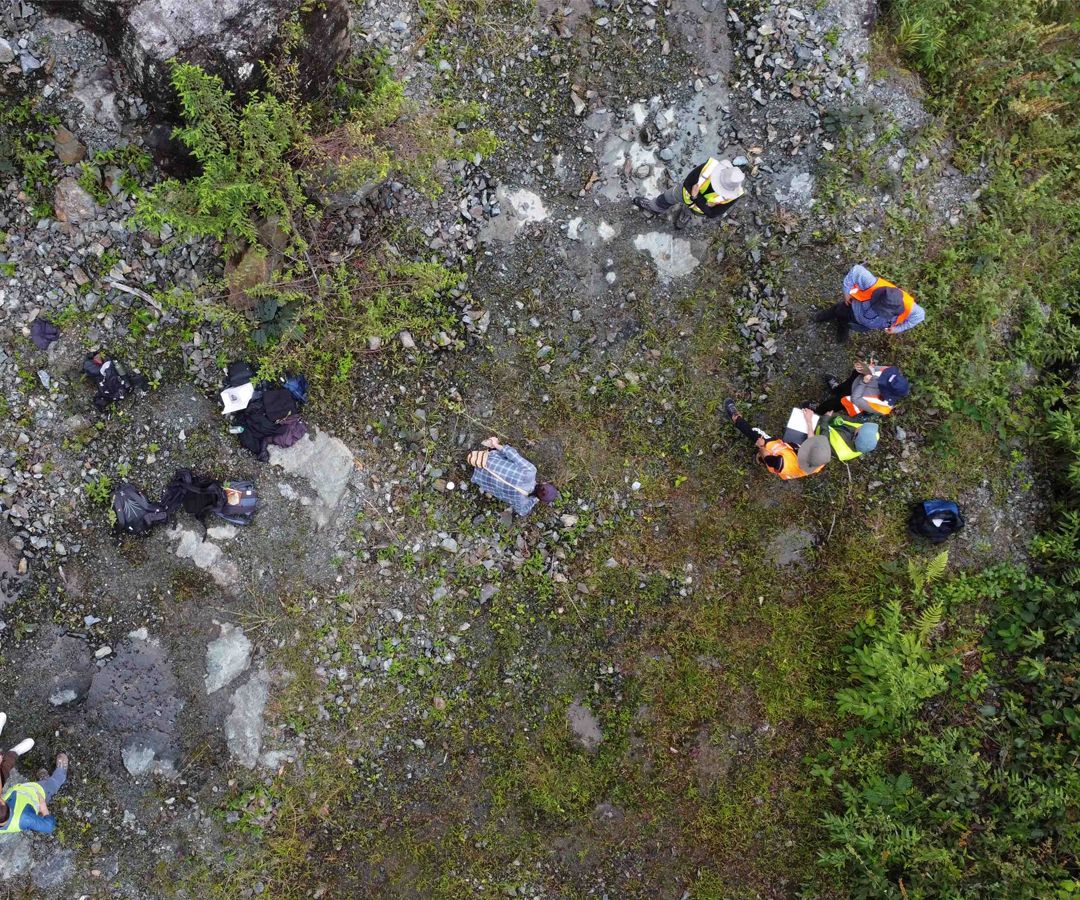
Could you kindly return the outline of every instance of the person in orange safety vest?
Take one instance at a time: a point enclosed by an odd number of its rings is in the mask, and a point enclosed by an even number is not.
[[[827,380],[831,395],[813,408],[815,413],[822,415],[843,411],[852,416],[863,414],[890,415],[897,402],[907,396],[910,391],[909,381],[896,366],[879,366],[872,358],[869,362],[856,361],[854,370],[846,381],[841,382],[830,376]]]
[[[750,426],[739,413],[732,398],[727,398],[724,402],[725,412],[735,428],[757,447],[759,460],[767,470],[784,480],[800,478],[819,473],[831,458],[832,452],[828,437],[821,435],[813,435],[814,425],[811,409],[804,409],[808,438],[797,447],[780,439],[774,439],[762,430]]]
[[[925,310],[916,303],[912,295],[891,282],[876,276],[861,265],[854,265],[844,278],[844,298],[833,306],[816,314],[814,320],[822,323],[833,319],[836,323],[838,340],[842,343],[847,340],[850,331],[884,331],[890,334],[901,333],[925,321]]]

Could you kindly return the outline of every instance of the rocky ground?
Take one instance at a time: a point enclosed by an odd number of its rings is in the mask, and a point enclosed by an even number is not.
[[[856,349],[916,359],[916,336],[840,349],[808,317],[836,295],[845,268],[933,238],[968,213],[980,181],[949,166],[949,143],[920,104],[919,89],[867,37],[873,10],[858,2],[582,2],[459,8],[373,0],[352,8],[354,49],[380,48],[414,95],[479,99],[501,146],[490,160],[448,165],[441,197],[392,181],[363,204],[330,214],[343,247],[372,215],[403,225],[437,258],[468,273],[454,338],[372,351],[351,408],[311,404],[312,436],[261,465],[234,444],[215,398],[224,363],[242,349],[228,329],[196,322],[127,291],[199,286],[220,273],[216,247],[134,227],[130,179],[148,179],[129,158],[94,154],[147,141],[154,122],[115,61],[91,31],[17,0],[0,13],[0,62],[6,83],[45,97],[57,117],[52,193],[44,205],[9,175],[0,186],[0,385],[6,409],[0,437],[3,682],[9,739],[37,738],[22,778],[64,749],[72,758],[71,780],[54,805],[60,833],[0,840],[0,878],[44,896],[286,895],[280,864],[305,864],[302,896],[793,896],[783,863],[802,825],[784,817],[784,780],[760,780],[762,766],[797,766],[814,734],[812,696],[800,666],[822,665],[802,636],[853,619],[857,609],[791,604],[792,580],[826,581],[859,553],[859,532],[890,535],[901,558],[903,503],[960,486],[970,516],[953,561],[972,566],[1017,554],[1040,509],[1021,462],[985,477],[932,466],[935,416],[894,417],[875,456],[802,486],[768,483],[715,412],[729,392],[766,428],[819,388],[822,373],[844,374]],[[262,504],[252,527],[202,524],[184,515],[141,540],[111,537],[102,487],[130,479],[156,496],[178,466],[257,483]],[[488,433],[503,433],[565,488],[557,508],[517,522],[468,487],[463,452]],[[748,172],[749,195],[723,223],[692,222],[684,232],[631,206],[711,154],[735,158]],[[147,373],[152,388],[99,415],[80,369],[85,353],[101,346]],[[755,822],[744,844],[696,846],[697,836],[725,829],[724,808]],[[38,314],[61,325],[62,338],[42,352],[27,337]],[[301,849],[280,841],[299,805],[310,811]],[[79,182],[84,160],[101,176],[97,198]]]

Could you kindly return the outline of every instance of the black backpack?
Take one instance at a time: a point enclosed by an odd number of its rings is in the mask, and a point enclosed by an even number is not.
[[[168,513],[163,504],[153,502],[148,499],[131,482],[124,482],[114,490],[112,500],[112,508],[115,519],[113,527],[118,532],[137,534],[147,533],[153,526],[168,519]]]
[[[254,483],[250,481],[226,481],[221,486],[223,493],[223,504],[210,510],[215,515],[234,525],[249,525],[258,505],[258,497],[256,493]]]
[[[161,503],[171,516],[182,507],[188,513],[200,519],[208,512],[212,512],[224,505],[225,498],[221,483],[208,477],[194,475],[190,469],[184,468],[176,471],[173,477],[165,489]]]
[[[98,353],[89,354],[84,361],[84,372],[97,381],[98,389],[93,399],[94,405],[99,411],[103,411],[112,403],[125,397],[136,388],[144,390],[148,387],[148,381],[144,376],[131,373],[123,363],[114,359],[106,360],[99,351]]]
[[[908,522],[908,531],[914,536],[923,538],[935,544],[943,542],[963,528],[966,522],[956,502],[939,499],[932,499],[919,502],[913,505]]]

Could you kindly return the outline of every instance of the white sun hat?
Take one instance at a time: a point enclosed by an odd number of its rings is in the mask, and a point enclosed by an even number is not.
[[[741,169],[734,166],[728,161],[724,160],[713,175],[711,179],[714,186],[729,199],[733,199],[742,195],[745,176]]]
[[[253,384],[249,382],[238,386],[226,388],[220,395],[224,406],[223,413],[227,415],[247,408],[253,396],[255,388]]]

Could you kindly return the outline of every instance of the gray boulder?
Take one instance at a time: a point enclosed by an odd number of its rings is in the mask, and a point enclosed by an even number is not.
[[[298,0],[41,0],[39,5],[56,14],[81,21],[101,35],[122,63],[143,97],[161,109],[175,109],[175,97],[169,79],[169,63],[172,59],[193,63],[221,77],[230,90],[243,94],[262,85],[261,62],[271,60],[282,50],[282,26],[297,12],[304,36],[296,50],[302,89],[311,94],[323,85],[349,52],[349,0],[323,0],[315,5]]]

